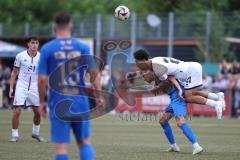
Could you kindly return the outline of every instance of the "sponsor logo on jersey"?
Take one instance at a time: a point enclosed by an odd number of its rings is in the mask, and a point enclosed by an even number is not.
[[[81,52],[77,51],[71,51],[73,52],[68,52],[67,57],[69,59],[75,58],[81,56]]]
[[[55,58],[58,59],[62,59],[66,58],[65,52],[61,51],[57,52],[55,52],[54,55]]]

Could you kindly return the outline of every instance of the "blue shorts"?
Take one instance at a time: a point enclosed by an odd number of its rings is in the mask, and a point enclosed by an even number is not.
[[[73,133],[77,141],[81,141],[91,136],[91,123],[89,119],[89,121],[73,122],[67,122],[62,120],[55,116],[51,116],[50,120],[51,126],[51,140],[52,142],[65,143],[70,143],[70,132],[72,128],[73,132]]]
[[[168,107],[167,106],[164,110],[165,113],[172,113],[174,117],[175,115],[175,117],[178,116],[186,116],[186,102],[183,100],[176,100],[172,102],[171,102]]]
[[[81,141],[91,136],[91,124],[90,120],[86,121],[65,121],[56,116],[55,112],[54,111],[54,103],[51,103],[50,101],[49,106],[50,111],[49,113],[50,117],[51,131],[51,141],[55,143],[55,142],[62,143],[70,143],[70,139],[71,129],[77,141]],[[77,111],[83,112],[89,110],[89,105],[88,100],[80,102],[76,105],[72,106],[71,111],[74,112],[79,112]]]
[[[171,101],[169,105],[169,106],[164,109],[164,113],[172,113],[174,117],[175,115],[175,117],[178,116],[186,116],[186,112],[187,102],[184,100],[179,99],[178,96],[178,90],[176,89],[175,88],[171,94],[170,92],[170,97]],[[183,87],[182,90],[184,91]]]

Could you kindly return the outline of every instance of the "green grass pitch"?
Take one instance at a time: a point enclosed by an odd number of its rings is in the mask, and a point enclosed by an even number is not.
[[[240,120],[234,119],[228,119],[218,120],[214,118],[195,118],[191,121],[188,121],[196,134],[199,142],[204,149],[203,153],[195,156],[191,155],[192,151],[191,145],[183,135],[173,119],[171,122],[175,135],[176,140],[181,149],[181,153],[169,153],[164,151],[169,147],[169,145],[157,121],[143,120],[137,120],[136,116],[131,122],[120,116],[116,115],[115,116],[105,115],[92,121],[92,128],[93,132],[92,141],[96,152],[95,159],[98,160],[193,160],[236,160],[240,159]],[[43,119],[41,126],[41,134],[49,141],[46,143],[39,143],[31,138],[32,122],[32,112],[22,112],[20,126],[19,130],[20,134],[20,140],[16,143],[9,142],[11,134],[11,121],[12,111],[0,110],[0,160],[54,160],[54,145],[49,142],[50,135],[49,132],[49,119]],[[70,148],[70,160],[79,160],[78,152],[73,136]]]

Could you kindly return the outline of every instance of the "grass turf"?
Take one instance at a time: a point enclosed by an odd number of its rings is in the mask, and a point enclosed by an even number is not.
[[[194,156],[191,155],[192,151],[191,145],[178,128],[174,120],[171,121],[175,135],[176,140],[181,149],[181,153],[169,153],[164,151],[169,147],[169,145],[157,121],[153,121],[135,117],[131,119],[123,116],[114,116],[106,115],[92,121],[92,128],[93,132],[92,141],[96,152],[95,159],[98,160],[171,160],[188,160],[192,159],[201,160],[235,160],[240,158],[240,120],[234,119],[229,119],[217,120],[214,118],[193,118],[193,120],[189,122],[197,136],[199,142],[205,150],[202,154]],[[41,129],[41,135],[47,139],[48,143],[40,143],[31,138],[32,122],[32,112],[22,112],[19,131],[20,135],[20,140],[16,143],[9,142],[11,134],[11,121],[12,111],[0,110],[0,160],[50,160],[54,159],[54,145],[49,142],[50,137],[49,130],[49,119],[42,120]],[[73,136],[70,148],[70,160],[79,160],[78,150],[75,144]]]

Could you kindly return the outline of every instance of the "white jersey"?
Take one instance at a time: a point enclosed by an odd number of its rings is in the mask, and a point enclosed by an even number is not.
[[[178,79],[180,83],[184,85],[185,89],[188,89],[197,87],[202,85],[202,67],[200,63],[196,62],[186,62],[178,60],[173,58],[167,57],[157,57],[149,60],[153,61],[152,62],[152,65],[153,71],[157,77],[161,80],[166,80],[168,77],[168,75],[171,75]]]
[[[154,73],[158,76],[160,80],[166,80],[169,74],[170,75],[174,76],[177,80],[178,79],[182,81],[186,81],[187,77],[187,71],[190,63],[182,61],[172,58],[168,57],[158,57],[150,59],[152,62],[152,66]]]
[[[15,67],[19,68],[19,71],[17,84],[20,83],[21,83],[21,86],[27,87],[29,90],[29,87],[37,88],[37,81],[38,77],[37,72],[38,68],[38,64],[40,56],[40,54],[38,51],[35,57],[32,57],[28,55],[27,50],[19,53],[18,53],[15,59],[14,66]]]

